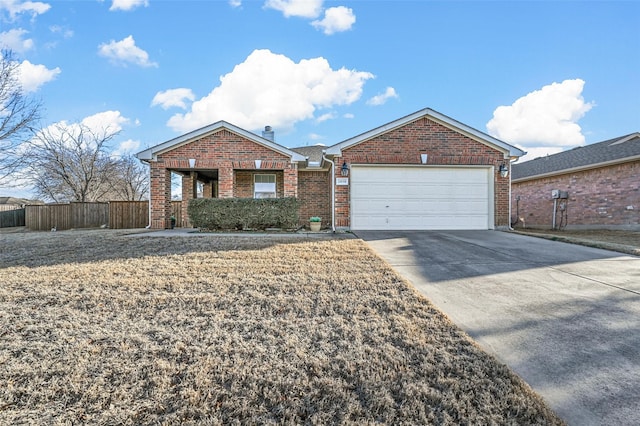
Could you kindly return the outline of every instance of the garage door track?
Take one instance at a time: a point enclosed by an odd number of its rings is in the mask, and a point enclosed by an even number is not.
[[[607,251],[497,231],[422,231],[418,232],[356,231],[357,236],[361,238],[483,347],[508,365],[538,392],[562,418],[572,425],[639,425],[640,418],[640,258]]]

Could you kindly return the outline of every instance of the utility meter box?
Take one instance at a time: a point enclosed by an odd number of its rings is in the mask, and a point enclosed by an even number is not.
[[[559,191],[559,198],[562,199],[568,199],[568,192],[566,191]]]
[[[560,198],[560,191],[556,189],[553,189],[551,193],[552,199],[556,199]]]

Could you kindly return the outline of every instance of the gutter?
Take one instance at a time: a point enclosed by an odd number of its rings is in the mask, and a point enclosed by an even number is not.
[[[596,169],[613,165],[621,164],[638,160],[640,160],[640,155],[635,155],[633,156],[627,157],[620,159],[612,160],[580,166],[543,173],[514,179],[513,182],[517,183],[549,177],[590,170]]]
[[[331,160],[326,157],[326,150],[322,150],[322,158],[331,164],[331,225],[333,233],[337,232],[336,231],[335,226],[335,163]]]

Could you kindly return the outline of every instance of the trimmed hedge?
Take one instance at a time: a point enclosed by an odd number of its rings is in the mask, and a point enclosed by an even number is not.
[[[195,227],[213,230],[263,230],[269,228],[293,229],[298,226],[300,202],[295,198],[258,199],[248,198],[201,198],[190,200],[188,207],[188,214],[191,224]]]

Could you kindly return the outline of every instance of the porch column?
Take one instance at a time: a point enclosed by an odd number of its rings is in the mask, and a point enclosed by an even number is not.
[[[284,169],[283,173],[284,175],[284,197],[298,197],[298,175],[297,164],[290,164],[288,168]]]
[[[197,198],[197,172],[193,171],[188,175],[182,175],[182,198],[181,209],[182,223],[179,225],[182,227],[191,227],[187,212],[188,210],[188,204],[191,199]]]
[[[170,170],[166,169],[162,163],[154,162],[150,162],[150,175],[151,179],[150,198],[151,220],[150,227],[153,229],[166,229],[170,228],[171,205],[171,174]]]
[[[220,167],[218,170],[219,181],[218,182],[218,198],[234,198],[234,173],[232,167]]]

